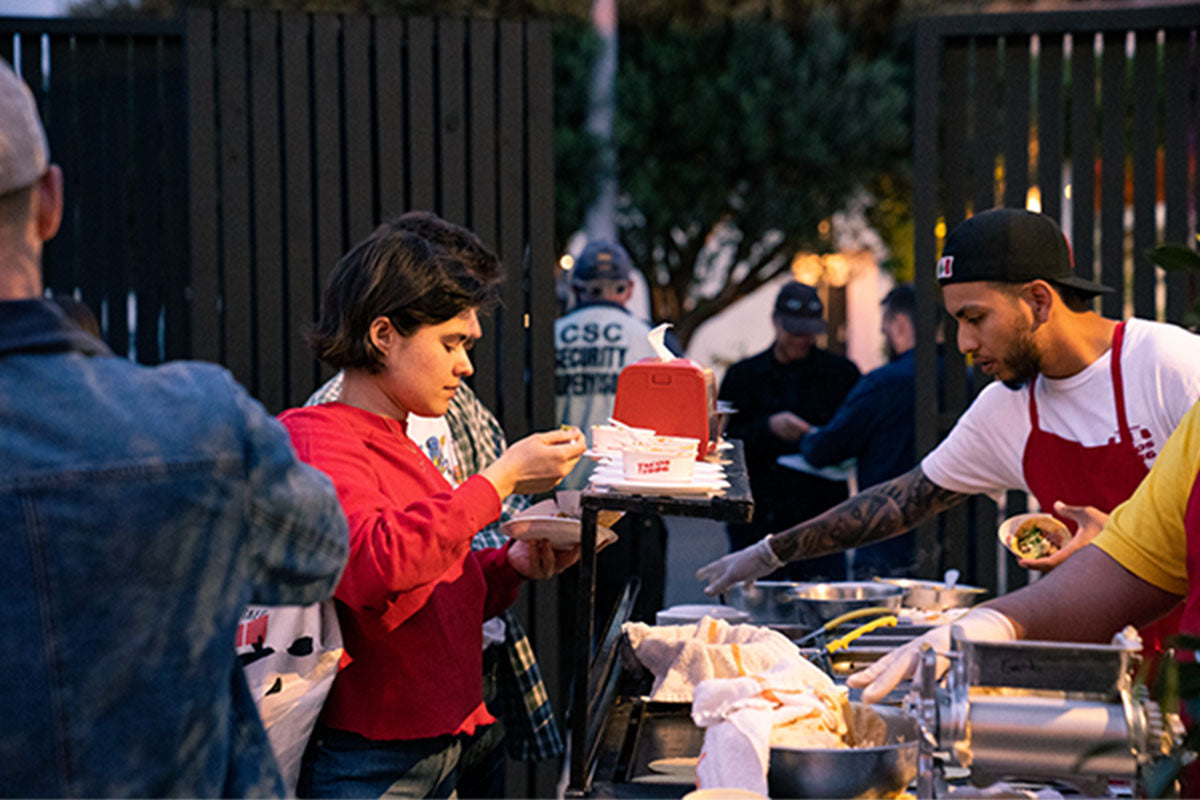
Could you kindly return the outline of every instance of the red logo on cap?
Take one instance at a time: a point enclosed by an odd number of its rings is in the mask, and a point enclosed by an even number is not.
[[[953,266],[954,256],[944,256],[938,260],[936,275],[937,279],[946,279],[951,277],[953,273]]]

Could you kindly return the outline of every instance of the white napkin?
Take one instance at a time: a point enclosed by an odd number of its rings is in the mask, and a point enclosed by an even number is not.
[[[782,634],[764,627],[744,624],[731,625],[727,622],[706,615],[695,623],[684,625],[651,626],[641,622],[626,622],[622,629],[628,638],[638,659],[655,677],[650,700],[673,702],[688,702],[692,700],[694,687],[702,681],[713,678],[734,678],[766,671],[782,659],[791,658],[803,661],[795,645]]]
[[[703,748],[697,767],[697,784],[704,789],[744,789],[766,795],[772,729],[806,721],[821,740],[817,746],[829,746],[844,728],[840,705],[844,700],[844,694],[825,673],[795,653],[778,661],[774,667],[761,673],[739,678],[706,680],[695,687],[692,716],[697,725],[706,728]]]
[[[651,346],[660,360],[664,362],[674,360],[675,356],[665,344],[665,335],[668,329],[672,327],[672,323],[666,322],[657,326],[648,333],[647,337]]]

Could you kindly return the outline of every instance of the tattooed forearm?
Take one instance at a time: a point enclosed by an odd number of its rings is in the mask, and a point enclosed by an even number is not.
[[[785,562],[825,555],[879,542],[910,530],[949,508],[967,499],[969,495],[944,489],[931,482],[918,467],[885,483],[872,486],[817,517],[772,536],[769,543],[777,556]]]

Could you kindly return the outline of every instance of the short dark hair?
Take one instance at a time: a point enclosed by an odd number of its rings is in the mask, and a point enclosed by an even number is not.
[[[1062,285],[1054,281],[1046,281],[1058,293],[1065,306],[1072,312],[1080,313],[1094,310],[1093,301],[1097,295],[1091,292],[1078,289],[1074,287]],[[990,281],[986,283],[992,288],[1007,294],[1015,298],[1026,283]]]
[[[320,318],[307,337],[314,355],[334,369],[361,368],[373,373],[382,369],[383,357],[369,339],[370,322],[385,315],[402,336],[410,336],[422,326],[440,324],[473,307],[487,313],[497,304],[503,271],[498,259],[473,232],[428,212],[410,212],[384,223],[337,261],[323,294]]]
[[[890,316],[901,314],[907,316],[910,320],[915,321],[916,309],[916,294],[913,285],[907,283],[894,286],[882,300],[881,304],[885,315]]]
[[[1051,281],[1052,286],[1056,289],[1067,308],[1072,311],[1078,313],[1094,310],[1094,301],[1097,295],[1093,293],[1083,291],[1073,287],[1060,285]]]

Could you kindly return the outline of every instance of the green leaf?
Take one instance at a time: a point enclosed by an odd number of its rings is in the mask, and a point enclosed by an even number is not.
[[[1145,251],[1145,255],[1153,263],[1167,270],[1193,270],[1200,269],[1200,253],[1184,245],[1174,244],[1165,244]]]

